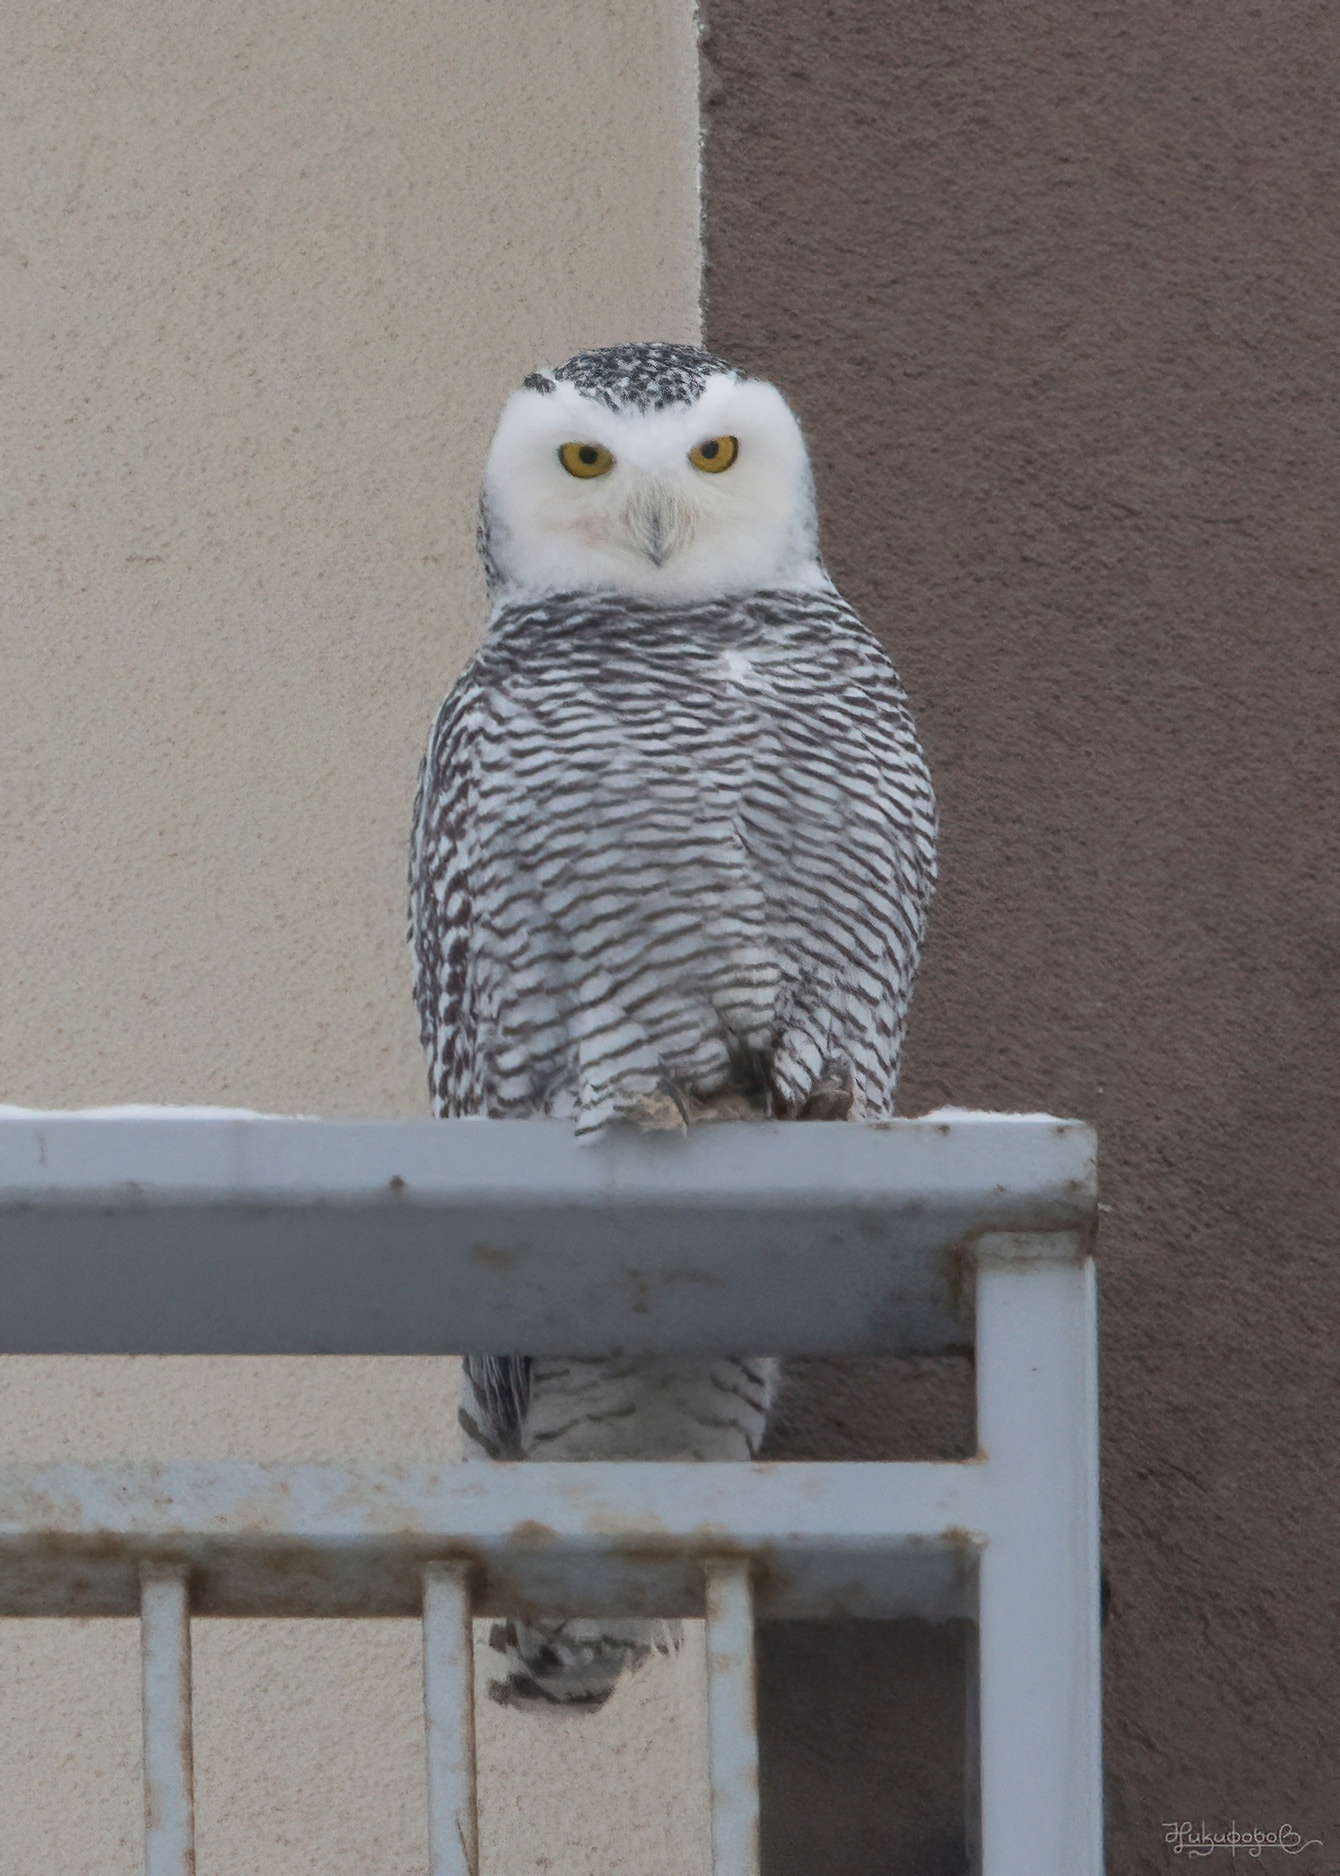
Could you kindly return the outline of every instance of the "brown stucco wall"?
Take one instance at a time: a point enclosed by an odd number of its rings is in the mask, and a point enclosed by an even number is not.
[[[1340,1304],[1334,1199],[1337,1080],[1337,362],[1340,13],[1326,4],[1199,0],[889,6],[888,0],[709,0],[706,180],[709,342],[788,390],[814,442],[829,563],[839,583],[893,650],[915,704],[942,798],[943,881],[908,1049],[904,1102],[1048,1108],[1098,1123],[1105,1182],[1102,1276],[1109,1868],[1122,1874],[1176,1868],[1159,1826],[1176,1818],[1298,1829],[1326,1846],[1318,1871],[1340,1867],[1340,1493]],[[832,1657],[822,1697],[836,1714],[867,1698],[864,1656]],[[901,1444],[897,1387],[866,1411],[865,1440]],[[776,1714],[778,1748],[807,1766],[804,1727]],[[885,1868],[855,1837],[831,1867]],[[834,1793],[829,1825],[839,1838],[853,1809]],[[803,1410],[787,1450],[805,1449]]]

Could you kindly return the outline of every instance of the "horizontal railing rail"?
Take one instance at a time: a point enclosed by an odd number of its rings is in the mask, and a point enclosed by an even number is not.
[[[0,1616],[124,1616],[138,1612],[141,1568],[158,1563],[187,1571],[197,1614],[224,1616],[407,1616],[419,1613],[422,1571],[431,1562],[457,1562],[470,1572],[474,1605],[479,1614],[703,1616],[702,1564],[729,1553],[751,1563],[761,1613],[777,1617],[922,1616],[934,1620],[973,1613],[975,1555],[999,1519],[993,1468],[977,1462],[899,1464],[480,1463],[444,1467],[214,1464],[0,1467]]]
[[[933,1352],[970,1343],[972,1286],[966,1258],[983,1233],[1090,1235],[1096,1212],[1096,1158],[1092,1130],[1073,1120],[950,1113],[874,1124],[727,1123],[697,1128],[684,1138],[620,1134],[583,1142],[555,1121],[308,1121],[269,1117],[124,1114],[0,1116],[0,1353],[349,1354],[695,1352],[833,1355]]]

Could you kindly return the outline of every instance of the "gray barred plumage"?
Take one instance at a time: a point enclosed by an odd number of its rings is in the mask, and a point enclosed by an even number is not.
[[[666,1094],[692,1119],[695,1104],[731,1089],[758,1098],[777,1116],[798,1117],[818,1094],[837,1094],[855,1118],[892,1113],[902,1035],[934,872],[934,801],[903,693],[887,656],[836,594],[771,592],[686,607],[575,593],[503,609],[439,715],[428,746],[415,822],[413,922],[417,996],[436,1112],[572,1116],[580,1133],[632,1117]]]
[[[776,579],[718,592],[660,590],[649,575],[564,587],[524,575],[527,517],[486,483],[484,540],[505,541],[489,635],[438,713],[421,770],[411,854],[411,926],[420,1026],[436,1113],[566,1117],[585,1135],[614,1123],[674,1127],[722,1117],[865,1118],[892,1114],[902,1036],[935,873],[935,800],[904,695],[890,659],[821,572],[804,516],[809,484],[803,449],[792,478],[800,520],[772,553]],[[750,1457],[764,1433],[776,1366],[767,1360],[555,1361],[513,1357],[467,1360],[462,1419],[473,1442],[499,1458]],[[740,382],[722,362],[681,347],[625,348],[572,361],[529,398],[546,409],[576,395],[622,416],[683,406],[688,425]],[[642,1624],[583,1624],[505,1629],[513,1693],[589,1703],[606,1696],[622,1664],[666,1643],[664,1631]],[[685,526],[686,560],[714,524],[709,489]],[[724,413],[747,449],[751,406],[743,398]],[[548,437],[589,419],[571,403]],[[630,502],[650,499],[629,470]]]

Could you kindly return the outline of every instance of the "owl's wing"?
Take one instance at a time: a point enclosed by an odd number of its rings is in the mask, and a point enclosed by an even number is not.
[[[897,674],[883,649],[837,595],[815,595],[789,623],[756,649],[750,681],[757,685],[761,734],[739,809],[739,830],[767,894],[770,925],[788,987],[773,1064],[774,1087],[786,1111],[799,1112],[828,1087],[851,1090],[853,1115],[891,1113],[906,1013],[935,878],[936,813],[930,777]]]
[[[409,875],[409,936],[413,957],[413,985],[434,1108],[442,1116],[472,1113],[476,1024],[468,969],[473,911],[472,876],[472,829],[477,781],[482,700],[474,665],[464,671],[438,713],[422,760],[413,818]]]

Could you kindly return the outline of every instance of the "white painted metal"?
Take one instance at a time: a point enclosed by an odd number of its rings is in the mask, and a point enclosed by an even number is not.
[[[423,1658],[427,1759],[429,1876],[478,1876],[478,1859],[472,1610],[468,1567],[458,1564],[432,1564],[423,1572]]]
[[[138,1558],[165,1555],[191,1567],[197,1615],[415,1615],[420,1608],[421,1572],[428,1563],[453,1556],[474,1564],[477,1613],[703,1615],[702,1566],[729,1540],[732,1551],[761,1565],[758,1601],[767,1617],[968,1615],[975,1609],[974,1560],[992,1519],[991,1468],[976,1462],[771,1464],[715,1463],[478,1463],[451,1466],[193,1464],[0,1467],[0,1615],[119,1614],[135,1607]]]
[[[144,1804],[146,1876],[195,1876],[189,1585],[184,1569],[146,1564],[141,1571],[141,1624]]]
[[[1059,1233],[1091,1227],[1096,1196],[1093,1133],[1073,1120],[958,1114],[845,1126],[731,1123],[695,1129],[684,1139],[623,1133],[584,1143],[556,1121],[350,1122],[135,1115],[123,1119],[49,1114],[0,1117],[0,1353],[502,1353],[598,1355],[616,1351],[718,1353],[758,1347],[780,1355],[930,1351],[971,1341],[971,1283],[964,1250],[982,1230]]]
[[[976,1343],[979,1455],[963,1463],[781,1465],[476,1463],[445,1468],[223,1465],[0,1467],[0,1615],[142,1613],[144,1645],[147,1876],[192,1872],[189,1601],[198,1614],[423,1615],[432,1876],[476,1876],[470,1613],[708,1615],[716,1876],[754,1876],[759,1863],[750,1578],[762,1616],[976,1616],[980,1643],[967,1772],[970,1846],[984,1876],[1101,1876],[1096,1329],[1090,1237],[1097,1213],[1092,1133],[1075,1122],[950,1114],[879,1127],[714,1126],[679,1142],[627,1138],[581,1146],[558,1123],[359,1123],[26,1116],[0,1120],[0,1348],[161,1350],[723,1350],[832,1353]]]
[[[979,1567],[981,1855],[985,1876],[1102,1876],[1096,1313],[1093,1263],[1018,1265],[992,1262],[988,1249],[977,1279],[978,1432],[987,1482],[986,1541]]]
[[[736,1559],[709,1561],[704,1568],[708,1675],[708,1718],[714,1876],[760,1876],[759,1778],[755,1672],[754,1612],[748,1561]]]

